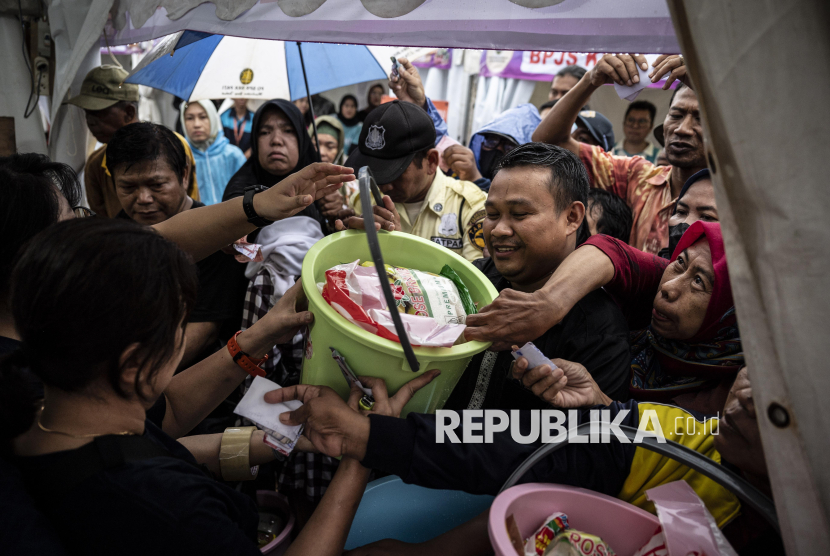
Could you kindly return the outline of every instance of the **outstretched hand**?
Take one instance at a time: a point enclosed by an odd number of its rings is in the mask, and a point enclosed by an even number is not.
[[[585,367],[577,363],[560,359],[552,359],[553,364],[558,368],[552,370],[552,366],[542,365],[528,370],[528,360],[521,356],[516,362],[513,368],[513,377],[520,381],[522,385],[529,389],[539,398],[557,407],[564,408],[577,408],[602,404],[607,405],[611,403],[610,399],[604,395]],[[514,350],[519,348],[513,345]]]
[[[376,230],[397,231],[402,231],[399,214],[394,203],[388,195],[384,195],[383,200],[384,206],[373,205],[373,213]],[[343,231],[349,229],[365,229],[365,222],[363,217],[355,216],[353,210],[349,209],[345,209],[340,212],[338,220],[335,221],[335,231]]]
[[[654,69],[648,74],[654,84],[659,81],[664,75],[669,74],[662,88],[664,90],[669,89],[674,81],[679,81],[693,89],[690,78],[687,73],[684,58],[679,55],[661,55],[656,59],[652,65]]]
[[[369,413],[397,417],[405,405],[417,391],[431,382],[441,371],[431,370],[415,378],[405,385],[394,395],[389,397],[383,379],[369,377],[360,377],[361,382],[372,390],[376,406],[370,411],[360,411],[357,404],[363,392],[353,385],[347,405],[333,389],[323,386],[299,385],[278,389],[266,393],[264,398],[267,403],[278,403],[290,400],[300,400],[304,404],[297,409],[280,415],[280,421],[287,425],[306,425],[303,434],[317,450],[331,457],[347,456],[359,460],[364,459],[369,437]]]
[[[474,181],[483,178],[478,168],[473,151],[465,146],[460,145],[452,145],[445,149],[442,155],[444,161],[448,167],[457,173],[460,180]]]
[[[336,219],[343,208],[345,204],[345,200],[343,195],[340,191],[336,191],[327,195],[318,203],[318,207],[324,217],[330,220]]]
[[[355,180],[353,169],[342,166],[326,163],[314,163],[285,178],[267,190],[254,196],[254,208],[258,215],[269,220],[279,220],[293,216],[317,200],[336,192],[340,184]]]
[[[393,76],[390,73],[389,82],[389,87],[394,93],[399,100],[412,103],[422,108],[426,103],[426,97],[423,84],[417,68],[406,58],[399,58],[398,61],[401,65],[399,72],[400,78],[393,80]]]
[[[638,66],[644,70],[648,70],[648,65],[644,56],[637,54],[605,54],[590,72],[590,77],[592,85],[599,86],[609,83],[615,83],[624,86],[631,86],[639,82],[639,75]]]
[[[301,281],[298,280],[279,300],[271,310],[259,320],[260,326],[268,325],[273,344],[284,344],[290,342],[302,327],[309,325],[313,322],[313,314],[307,310],[308,302],[303,289]]]
[[[538,338],[563,319],[567,312],[552,306],[542,290],[531,293],[520,292],[512,289],[504,289],[492,303],[484,307],[478,313],[466,316],[465,340],[472,341],[494,342],[490,350],[502,351],[510,348],[512,344],[520,345]]]
[[[438,369],[428,371],[404,384],[393,396],[389,397],[384,379],[379,378],[362,376],[358,377],[363,386],[371,389],[375,402],[374,406],[371,411],[360,410],[364,415],[377,414],[395,417],[399,417],[405,405],[409,402],[416,392],[428,384],[441,373]],[[349,405],[354,408],[358,408],[357,404],[363,392],[354,385],[350,394]]]

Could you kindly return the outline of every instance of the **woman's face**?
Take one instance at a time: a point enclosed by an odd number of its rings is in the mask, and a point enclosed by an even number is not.
[[[370,106],[374,108],[380,105],[383,93],[383,88],[380,86],[375,86],[370,90],[368,99]]]
[[[197,143],[207,141],[210,136],[211,130],[210,121],[206,111],[199,103],[194,102],[188,104],[184,114],[185,124],[185,129],[188,136],[193,142]]]
[[[321,161],[327,163],[333,163],[338,153],[338,142],[337,138],[328,134],[318,134],[320,147],[319,149]],[[314,142],[314,138],[312,138],[312,142]]]
[[[270,173],[276,175],[284,175],[295,168],[299,160],[299,149],[297,132],[291,122],[281,110],[272,109],[263,114],[262,122],[257,132],[258,159],[261,166]],[[274,184],[263,184],[269,186]]]
[[[342,114],[344,118],[349,119],[353,118],[357,111],[357,107],[355,103],[352,99],[346,99],[342,105]]]
[[[293,103],[300,111],[304,116],[308,112],[309,108],[308,98],[304,97],[293,101]]]
[[[690,225],[699,220],[706,222],[718,222],[719,218],[715,200],[713,182],[709,178],[704,178],[694,183],[685,194],[677,203],[677,211],[669,218],[669,226],[675,226],[684,223]]]
[[[670,263],[664,272],[654,301],[651,324],[654,331],[667,339],[684,340],[692,338],[700,329],[703,323],[714,286],[714,274],[709,245],[705,238],[702,238],[682,252],[674,262]]]

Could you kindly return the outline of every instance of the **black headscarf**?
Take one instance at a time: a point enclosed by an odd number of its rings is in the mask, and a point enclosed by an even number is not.
[[[339,107],[339,111],[337,117],[340,121],[345,127],[350,127],[356,125],[362,121],[358,114],[357,108],[358,104],[355,95],[347,94],[341,99]],[[346,118],[343,114],[343,105],[345,101],[349,99],[353,101],[355,106],[355,116],[351,118]]]
[[[357,115],[358,121],[363,122],[370,111],[371,112],[375,107],[371,106],[369,100],[371,96],[371,91],[380,86],[382,93],[384,89],[383,86],[379,84],[375,84],[368,90],[367,95],[367,107],[359,111]]]
[[[316,153],[305,127],[301,112],[293,103],[284,99],[275,99],[263,104],[254,114],[251,131],[251,156],[230,180],[223,195],[222,201],[243,196],[245,188],[252,185],[262,185],[270,187],[285,177],[300,170],[316,161]],[[265,111],[275,108],[279,110],[289,119],[293,126],[298,140],[299,157],[296,167],[281,175],[275,175],[263,168],[259,162],[258,153],[258,132],[261,125]],[[325,231],[327,224],[314,203],[297,214],[311,217],[319,222]]]

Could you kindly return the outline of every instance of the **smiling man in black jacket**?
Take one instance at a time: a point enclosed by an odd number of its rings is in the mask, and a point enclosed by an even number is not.
[[[566,149],[540,143],[527,143],[508,152],[497,169],[486,201],[483,237],[491,258],[477,260],[473,263],[489,278],[502,295],[509,295],[514,291],[529,293],[541,288],[563,260],[575,249],[578,232],[584,218],[589,188],[587,174],[582,163]],[[564,359],[582,364],[609,397],[619,401],[626,400],[630,358],[626,323],[621,311],[604,291],[598,290],[584,297],[561,322],[533,341],[547,357]],[[537,397],[534,391],[542,392],[553,383],[552,375],[530,391],[510,377],[511,351],[481,353],[472,360],[446,405],[447,409],[531,409],[548,407],[551,399]]]

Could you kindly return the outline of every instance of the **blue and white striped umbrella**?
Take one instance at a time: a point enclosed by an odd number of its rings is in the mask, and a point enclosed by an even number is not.
[[[190,31],[183,31],[166,37],[144,57],[125,82],[145,85],[166,91],[188,101],[207,99],[230,98],[269,99],[278,98],[298,99],[307,96],[297,43],[216,35]],[[387,74],[380,62],[366,46],[322,43],[302,43],[302,52],[311,95],[339,87],[374,80],[385,79]]]

